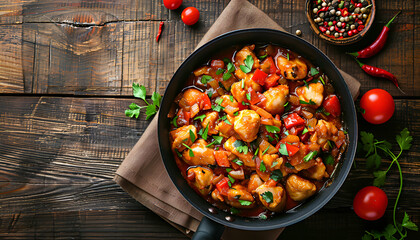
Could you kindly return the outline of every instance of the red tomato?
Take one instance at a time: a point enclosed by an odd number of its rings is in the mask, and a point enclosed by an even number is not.
[[[388,199],[385,193],[380,188],[373,186],[367,186],[359,191],[356,195],[353,202],[353,207],[356,214],[361,218],[367,220],[376,220],[382,217],[387,209]]]
[[[335,95],[330,95],[330,96],[326,98],[322,105],[323,105],[324,109],[328,112],[335,117],[339,116],[341,112],[341,106],[338,97]]]
[[[184,9],[181,15],[181,18],[183,22],[187,25],[192,25],[196,23],[199,19],[200,14],[198,10],[194,7],[188,7]]]
[[[392,97],[387,91],[380,89],[372,89],[365,93],[362,97],[360,103],[360,107],[365,111],[362,114],[363,118],[370,123],[375,124],[381,124],[389,120],[392,116],[394,112],[395,108],[394,101]]]
[[[177,9],[181,5],[183,1],[181,0],[163,0],[163,2],[164,6],[168,9],[173,10]]]

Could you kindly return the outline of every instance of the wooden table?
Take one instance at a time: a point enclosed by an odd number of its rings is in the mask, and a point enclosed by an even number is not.
[[[132,97],[131,86],[133,82],[146,85],[148,93],[155,91],[163,93],[174,71],[189,54],[226,6],[229,1],[185,0],[182,8],[195,5],[201,12],[200,23],[189,28],[180,21],[181,10],[168,11],[160,1],[132,0],[25,0],[0,0],[0,239],[47,239],[54,238],[77,239],[187,239],[184,235],[146,208],[134,200],[112,181],[116,169],[142,134],[149,123],[142,114],[138,120],[124,116],[124,111],[131,102],[142,103]],[[412,149],[400,159],[404,176],[404,188],[399,205],[398,218],[407,210],[415,223],[420,226],[420,165],[417,160],[420,155],[419,134],[420,87],[416,83],[420,75],[420,46],[419,17],[420,1],[411,0],[403,1],[391,0],[377,1],[377,13],[374,27],[365,40],[355,48],[361,48],[374,40],[384,24],[398,9],[403,11],[394,24],[386,48],[376,56],[363,62],[388,70],[397,76],[406,95],[401,94],[390,82],[373,78],[365,74],[345,52],[348,48],[328,45],[311,32],[304,14],[304,0],[285,1],[251,0],[254,4],[265,12],[288,31],[294,33],[298,28],[303,32],[302,38],[312,43],[328,55],[337,66],[350,73],[362,83],[361,94],[372,88],[383,88],[395,97],[396,110],[391,120],[380,126],[369,125],[359,116],[360,129],[373,132],[378,138],[395,143],[394,136],[406,126],[414,137]],[[398,189],[398,171],[394,167],[390,172],[384,190],[391,200],[386,215],[381,221],[367,222],[356,217],[351,207],[354,194],[364,186],[372,184],[372,174],[365,170],[363,155],[359,154],[356,164],[340,191],[324,208],[304,221],[286,229],[279,239],[359,239],[365,230],[380,229],[392,221],[392,208]],[[157,44],[155,40],[160,20],[165,23],[161,40]],[[408,239],[419,239],[419,233],[411,232]],[[390,162],[385,159],[382,168]]]

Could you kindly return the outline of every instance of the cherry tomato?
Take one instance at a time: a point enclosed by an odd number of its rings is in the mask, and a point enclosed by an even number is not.
[[[394,112],[395,108],[395,104],[393,99],[391,95],[387,91],[380,89],[372,89],[365,93],[362,97],[360,103],[360,107],[365,111],[362,114],[363,118],[370,123],[375,124],[381,124],[389,120],[392,116]]]
[[[181,0],[163,0],[163,2],[164,6],[168,9],[173,10],[177,9],[181,5],[183,1]]]
[[[196,23],[199,19],[200,14],[198,10],[194,7],[188,7],[184,9],[181,15],[181,18],[183,22],[187,25],[192,25]]]
[[[373,186],[367,186],[359,191],[356,195],[353,202],[353,207],[356,214],[361,218],[367,220],[376,220],[382,217],[387,209],[388,199],[385,193],[380,188]]]
[[[324,109],[328,112],[335,117],[339,116],[341,113],[341,106],[338,97],[335,95],[330,95],[330,96],[326,98],[322,105],[323,105]]]

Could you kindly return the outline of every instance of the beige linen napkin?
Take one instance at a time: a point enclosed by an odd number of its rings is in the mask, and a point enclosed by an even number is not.
[[[202,215],[185,200],[175,187],[167,174],[160,156],[157,138],[157,118],[154,118],[137,143],[130,152],[117,171],[114,180],[128,193],[138,201],[187,235],[191,235],[191,231],[195,231],[199,225]],[[249,28],[270,28],[285,31],[263,12],[246,0],[232,0],[227,6],[197,46],[197,48],[205,43],[221,34],[234,30]],[[228,228],[227,227],[222,237],[224,239],[275,239],[279,236],[283,229],[277,229],[269,231],[260,232],[254,231],[245,231]],[[342,74],[354,98],[358,95],[360,84],[358,81],[346,73],[341,71]]]

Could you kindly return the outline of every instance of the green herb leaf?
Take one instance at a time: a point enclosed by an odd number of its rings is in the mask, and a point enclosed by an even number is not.
[[[192,143],[196,140],[196,137],[192,130],[190,129],[189,131],[190,139]]]
[[[271,168],[274,168],[277,164],[278,166],[278,161],[274,161],[271,166]]]
[[[312,102],[312,99],[310,99],[309,102],[307,102],[303,100],[299,100],[300,104],[317,105],[316,104],[313,100]]]
[[[261,172],[265,172],[266,171],[266,167],[264,162],[262,161],[261,160],[259,169]]]
[[[194,154],[192,150],[189,146],[184,143],[181,144],[186,147],[188,150],[189,148],[189,155],[190,157],[194,157]]]
[[[267,57],[269,55],[267,54],[260,56],[257,57],[262,60],[263,59]]]
[[[242,79],[241,82],[241,88],[244,89],[244,79]]]
[[[325,156],[324,163],[324,164],[329,165],[334,165],[335,161],[334,162],[334,157],[330,154],[328,154],[326,158]]]
[[[229,175],[228,174],[229,181],[233,184],[235,181],[235,179]]]
[[[320,80],[323,85],[325,85],[325,82],[323,78],[322,77],[321,75],[318,80]]]
[[[211,100],[212,94],[213,96],[213,91],[208,91],[207,94]]]
[[[254,62],[254,61],[251,55],[248,55],[244,61],[245,65],[250,69],[252,69]]]
[[[274,202],[273,201],[273,194],[269,191],[267,191],[261,194],[261,195],[264,200],[268,203]]]
[[[306,162],[307,162],[311,160],[316,156],[318,152],[316,151],[314,151],[309,153],[302,159]]]
[[[372,240],[373,239],[372,236],[366,233],[366,235],[365,233],[362,237],[362,240]]]
[[[194,118],[194,120],[198,120],[198,119],[202,122],[206,116],[205,114],[198,116]]]
[[[392,239],[393,240],[395,239],[396,240],[396,238],[392,236],[397,232],[397,229],[393,226],[395,225],[389,224],[388,224],[383,233],[383,237],[384,235],[385,239],[390,240]]]
[[[283,133],[287,136],[290,134],[288,133],[290,132],[286,131]]]
[[[231,73],[235,71],[235,67],[234,66],[231,62],[227,64],[227,72],[230,73]]]
[[[178,157],[182,157],[182,155],[176,148],[175,151]]]
[[[222,74],[225,70],[220,68],[216,71],[217,76],[218,75]]]
[[[287,163],[286,161],[285,166],[289,168],[294,169],[294,166],[292,165],[288,162]]]
[[[226,119],[223,121],[229,125],[232,125],[232,123],[229,123],[231,122],[227,119]]]
[[[380,187],[384,185],[385,183],[385,182],[387,171],[375,171],[373,174],[375,177],[373,184],[375,186]]]
[[[409,219],[409,215],[405,212],[404,217],[402,223],[402,225],[403,227],[413,231],[418,231],[418,226],[413,222]]]
[[[308,83],[304,80],[303,81],[305,86],[309,89],[309,87]]]
[[[214,106],[212,104],[211,108],[215,111],[219,112],[223,110],[225,108],[221,106],[220,105]]]
[[[317,69],[312,67],[310,70],[310,75],[313,76],[317,75],[319,72]]]
[[[207,124],[206,127],[201,135],[203,139],[207,141],[209,126],[209,124]]]
[[[172,124],[176,127],[178,127],[177,122],[177,120],[178,116],[175,116],[172,120]]]
[[[286,58],[287,56],[287,60],[290,60],[289,55],[289,54],[288,52]]]
[[[231,95],[229,95],[229,98],[231,102],[234,102],[234,97]]]
[[[238,152],[246,154],[248,153],[248,146],[241,141],[240,140],[236,140],[233,144],[233,145]]]
[[[221,136],[213,136],[214,141],[206,146],[206,147],[210,147],[212,145],[217,144],[221,144],[221,143],[223,139],[223,137]]]
[[[157,92],[153,92],[152,97],[151,95],[152,102],[153,100],[153,105],[154,105],[158,107],[160,107],[161,100],[162,96],[158,93]]]
[[[267,139],[268,137],[269,142],[274,142],[272,141],[276,140],[269,135],[266,135]],[[276,134],[275,136],[277,136]]]
[[[289,156],[286,145],[283,143],[281,145],[280,143],[279,153],[285,156]]]
[[[321,113],[327,116],[331,115],[330,114],[330,113],[326,111],[323,107],[321,107],[316,110],[317,113]]]
[[[222,104],[223,100],[222,98],[217,98],[215,101],[215,103],[219,105]]]
[[[135,97],[142,99],[146,102],[147,102],[146,99],[146,88],[142,85],[137,84],[139,83],[133,83],[132,86],[134,98]]]
[[[278,127],[269,125],[265,125],[265,127],[267,131],[267,132],[272,133],[276,133],[280,132],[280,129]]]
[[[130,109],[125,110],[125,115],[129,117],[133,117],[138,118],[139,116],[141,107],[134,103],[131,103],[129,106]]]
[[[269,147],[269,146],[263,151],[262,155],[263,155],[268,151]]]
[[[363,147],[363,150],[368,153],[365,156],[365,157],[369,155],[370,153],[374,151],[374,135],[372,133],[368,133],[364,131],[361,131],[360,134]]]
[[[259,214],[259,219],[264,220],[268,219],[266,218],[268,217],[264,214],[263,213]]]
[[[278,181],[283,178],[282,172],[279,170],[274,170],[271,174],[270,178],[274,180],[274,181]]]
[[[235,159],[231,161],[240,166],[244,165],[243,164],[243,162],[242,161],[238,159]]]
[[[373,154],[368,157],[367,156],[366,163],[366,168],[369,169],[378,169],[379,166],[381,162],[381,157],[376,153]]]
[[[250,69],[243,65],[241,65],[239,66],[242,71],[242,72],[247,73],[251,72],[251,69]]]
[[[239,203],[243,206],[248,206],[252,204],[252,202],[244,200],[238,200]]]
[[[302,133],[302,135],[306,134],[308,131],[309,130],[305,127]]]
[[[224,73],[223,76],[223,80],[225,81],[231,78],[232,74],[230,73]]]
[[[231,214],[237,215],[238,213],[239,215],[239,210],[237,208],[231,207],[230,210]]]
[[[399,135],[396,136],[396,140],[399,145],[402,151],[403,150],[409,150],[411,147],[411,143],[413,139],[411,135],[410,137],[410,133],[407,128],[404,128]]]
[[[251,95],[248,93],[246,93],[246,97],[248,101],[251,101]]]
[[[147,120],[153,116],[157,113],[157,110],[155,105],[148,105],[146,108],[146,120]]]
[[[202,76],[200,81],[202,82],[200,83],[206,84],[212,80],[213,78],[211,76],[207,75],[204,75]]]

